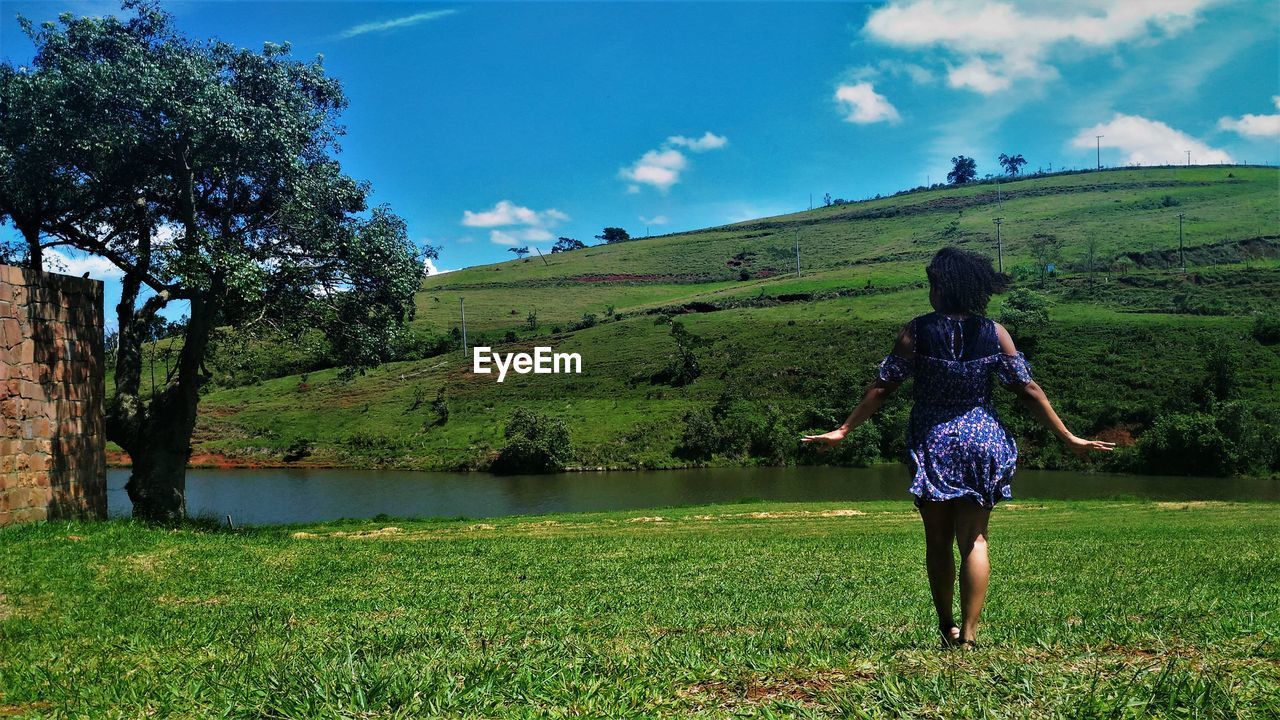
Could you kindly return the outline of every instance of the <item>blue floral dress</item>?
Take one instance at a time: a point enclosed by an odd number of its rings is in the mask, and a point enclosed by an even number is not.
[[[910,416],[906,440],[913,481],[910,487],[917,506],[922,502],[969,498],[987,508],[1012,496],[1010,486],[1017,460],[1016,442],[997,416],[992,397],[994,380],[1006,386],[1024,385],[1032,380],[1030,367],[1022,353],[1007,355],[1001,349],[993,321],[980,315],[955,320],[937,312],[917,317],[910,324],[915,353],[913,361],[890,353],[879,365],[879,378],[896,384],[914,376],[913,407]]]

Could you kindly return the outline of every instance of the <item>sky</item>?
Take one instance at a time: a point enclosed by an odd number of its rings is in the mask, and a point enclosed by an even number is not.
[[[527,246],[546,252],[560,235],[591,243],[606,225],[643,237],[802,210],[830,195],[854,200],[944,180],[954,155],[975,157],[979,174],[998,173],[997,155],[1021,153],[1029,170],[1093,166],[1099,134],[1103,166],[1187,163],[1238,162],[1280,164],[1280,3],[1220,0],[1045,0],[894,0],[870,3],[653,3],[165,2],[182,32],[257,49],[265,42],[289,42],[299,60],[323,55],[326,71],[341,80],[350,104],[340,120],[347,130],[339,157],[347,174],[373,183],[372,204],[386,203],[406,220],[412,240],[440,248],[433,272],[511,259],[510,247]],[[113,2],[0,0],[0,59],[21,66],[33,53],[15,18],[20,14],[40,23],[65,12],[95,15],[120,12]],[[119,293],[118,272],[103,259],[64,255],[63,268],[105,280],[109,308]]]

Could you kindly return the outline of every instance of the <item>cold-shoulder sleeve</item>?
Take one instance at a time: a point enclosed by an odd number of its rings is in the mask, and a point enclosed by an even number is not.
[[[997,376],[1001,384],[1005,386],[1019,386],[1028,384],[1033,380],[1030,365],[1022,352],[1017,352],[1015,356],[1001,353],[996,369]]]
[[[913,365],[912,361],[895,354],[890,353],[879,363],[878,378],[884,382],[901,383],[913,374]]]

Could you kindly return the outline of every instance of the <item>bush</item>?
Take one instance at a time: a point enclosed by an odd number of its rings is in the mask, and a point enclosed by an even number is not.
[[[1024,288],[1019,288],[1010,292],[1004,301],[997,320],[1008,329],[1015,339],[1024,339],[1037,334],[1047,326],[1049,301],[1045,296]]]
[[[1139,440],[1139,449],[1145,468],[1154,473],[1177,475],[1227,475],[1234,464],[1232,444],[1219,430],[1213,415],[1206,413],[1179,413],[1162,416]]]
[[[490,471],[500,474],[531,473],[549,473],[563,471],[572,457],[572,448],[567,426],[562,419],[549,417],[528,409],[522,408],[516,410],[508,424],[505,433],[507,442],[491,465]]]
[[[573,331],[591,328],[597,324],[597,316],[592,313],[584,313],[582,317],[579,321],[570,324],[570,330]]]
[[[1252,336],[1261,344],[1268,346],[1280,343],[1280,315],[1258,315],[1255,319],[1251,331]]]
[[[651,382],[655,384],[665,384],[675,387],[680,387],[690,384],[701,375],[701,367],[694,348],[702,343],[702,339],[691,333],[679,321],[672,321],[670,327],[670,334],[676,344],[674,352],[668,356],[667,364],[660,370],[651,376]]]

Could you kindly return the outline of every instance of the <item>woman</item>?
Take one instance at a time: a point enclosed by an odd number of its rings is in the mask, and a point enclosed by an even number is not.
[[[893,351],[880,362],[878,376],[843,425],[829,433],[803,437],[803,442],[832,446],[875,413],[902,381],[914,376],[914,402],[906,436],[913,481],[910,487],[924,524],[928,575],[943,645],[973,645],[988,583],[987,530],[989,513],[996,502],[1011,497],[1010,484],[1016,466],[1017,446],[997,416],[992,399],[992,378],[1014,391],[1021,403],[1078,455],[1091,450],[1110,451],[1114,444],[1074,436],[1055,413],[1042,389],[1032,379],[1029,365],[1003,326],[983,316],[991,295],[1004,290],[1008,277],[995,271],[986,256],[948,247],[936,254],[927,269],[933,312],[915,318],[902,329]],[[961,558],[960,579],[962,626],[954,624],[953,589],[956,578],[952,543],[958,547]]]

